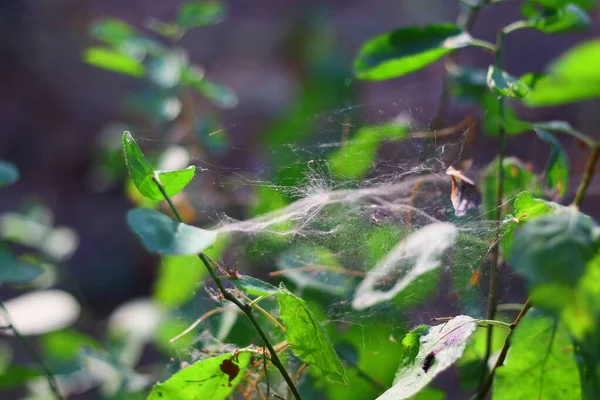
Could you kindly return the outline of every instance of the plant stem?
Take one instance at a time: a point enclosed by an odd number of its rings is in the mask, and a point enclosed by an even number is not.
[[[442,125],[442,121],[447,109],[449,97],[448,66],[451,66],[457,63],[461,50],[462,49],[457,49],[448,56],[448,60],[446,64],[446,69],[443,78],[443,84],[437,111],[432,123],[432,129],[434,130],[438,129]],[[480,10],[488,4],[489,0],[485,0],[480,6],[467,6],[467,8],[462,10],[457,18],[457,25],[461,28],[468,32],[472,29],[477,16]]]
[[[491,254],[492,259],[490,264],[489,275],[488,301],[487,306],[486,319],[492,320],[495,318],[497,302],[497,285],[499,258],[499,248],[501,225],[502,211],[504,171],[503,164],[506,146],[504,121],[505,111],[505,104],[504,97],[500,97],[498,101],[499,111],[499,132],[498,166],[496,179],[495,224],[494,242]],[[482,379],[487,375],[487,365],[491,352],[493,336],[493,327],[489,325],[486,338],[486,347],[482,366],[483,370]],[[502,69],[502,58],[505,33],[501,31],[497,34],[496,57],[496,66]],[[483,379],[481,384],[484,384]]]
[[[592,152],[589,157],[587,163],[584,174],[573,201],[573,205],[579,208],[595,172],[595,167],[597,163],[599,157],[600,151],[600,143],[596,143],[592,150]]]
[[[225,288],[212,266],[213,260],[203,253],[199,253],[198,256],[205,266],[211,277],[216,284],[224,299],[234,303],[248,318],[263,341],[270,354],[271,361],[280,372],[294,396],[298,400],[303,400],[294,383],[277,354],[269,338],[252,313],[252,308],[242,302]],[[160,181],[156,173],[152,178],[167,201],[178,220],[182,223],[184,222],[176,207],[167,193],[164,186]]]
[[[15,326],[3,302],[0,299],[0,307],[3,311],[6,317],[8,324],[6,327],[2,327],[2,329],[10,329],[23,345],[32,358],[42,369],[45,375],[51,390],[59,400],[63,399],[59,391],[55,378],[53,374],[42,358],[28,341]]]
[[[511,329],[507,336],[503,346],[500,351],[498,358],[492,369],[479,390],[476,399],[478,400],[482,400],[485,398],[491,387],[497,368],[503,365],[510,347],[510,340],[513,334],[515,329],[528,310],[531,308],[531,303],[530,298],[528,298],[515,320],[511,325]]]

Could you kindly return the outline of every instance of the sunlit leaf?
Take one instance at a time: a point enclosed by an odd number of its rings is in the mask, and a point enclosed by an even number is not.
[[[522,98],[529,93],[530,89],[527,85],[496,66],[490,65],[487,76],[487,83],[489,88],[493,91],[503,96],[515,98]]]
[[[447,249],[454,244],[458,236],[458,230],[450,223],[433,223],[416,231],[398,244],[371,270],[357,288],[352,303],[353,308],[361,310],[382,302],[391,300],[406,288],[412,282],[429,271],[437,269],[441,264],[440,258]],[[378,289],[379,283],[384,278],[388,279],[391,275],[396,277],[396,281],[390,289],[383,291]]]
[[[132,76],[137,77],[142,77],[145,73],[145,67],[139,60],[132,56],[122,52],[110,49],[98,47],[92,47],[85,50],[83,58],[86,63],[97,67],[106,70]]]
[[[233,392],[242,379],[251,360],[253,352],[242,350],[237,352],[224,354],[220,356],[206,359],[193,364],[176,373],[163,383],[155,385],[149,395],[147,400],[162,400],[169,399],[192,400],[201,399],[224,400]]]
[[[5,301],[4,304],[12,322],[22,335],[29,336],[39,335],[50,332],[62,329],[71,325],[78,319],[81,309],[79,304],[75,298],[69,293],[55,289],[33,291]],[[6,326],[10,323],[3,311],[0,310],[0,326]],[[11,334],[10,330],[3,332],[6,334]]]
[[[179,306],[192,299],[202,280],[206,273],[206,269],[199,258],[194,254],[189,256],[167,256],[163,257],[154,289],[154,299],[160,304],[169,308]]]
[[[18,181],[20,175],[18,170],[15,165],[11,163],[6,161],[0,160],[0,188],[6,186],[10,185]]]
[[[222,22],[226,16],[226,10],[222,3],[211,1],[193,1],[184,3],[178,10],[177,23],[184,29],[189,29],[197,27],[216,24]]]
[[[185,188],[194,177],[196,168],[193,165],[187,168],[170,171],[154,171],[150,165],[139,147],[129,132],[124,132],[123,137],[123,147],[126,161],[130,176],[138,189],[143,195],[153,200],[164,200],[164,196],[154,180],[155,176],[163,185],[168,195],[172,196],[178,193]]]
[[[278,288],[266,282],[260,280],[251,276],[245,275],[239,275],[239,279],[230,279],[230,282],[240,290],[252,295],[257,296],[269,296],[280,292]]]
[[[510,263],[514,270],[523,277],[531,284],[539,284],[557,282],[574,285],[584,273],[586,266],[598,249],[598,228],[591,218],[572,209],[571,211],[550,215],[545,215],[532,220],[516,231],[512,251]]]
[[[354,67],[356,75],[359,79],[372,80],[382,80],[389,79],[404,75],[422,68],[436,61],[453,50],[469,46],[473,41],[471,36],[454,25],[450,24],[441,24],[424,27],[406,27],[375,37],[364,44],[355,60]]]
[[[346,383],[346,378],[345,370],[327,334],[313,313],[307,306],[304,300],[292,294],[282,284],[278,298],[281,318],[286,329],[286,338],[296,356],[313,367],[318,368],[330,382]]]
[[[146,209],[133,209],[127,215],[127,221],[131,229],[137,234],[148,251],[171,255],[188,255],[197,254],[203,251],[214,243],[217,237],[217,232],[206,230],[192,226],[177,222],[166,215],[154,210]]]
[[[579,370],[575,361],[573,345],[564,327],[556,320],[550,316],[539,314],[534,311],[528,313],[519,323],[511,340],[511,346],[504,365],[497,369],[496,376],[493,383],[493,400],[544,399],[576,399],[581,398],[581,391]]]
[[[570,49],[551,65],[549,73],[545,75],[528,74],[520,79],[529,85],[533,90],[524,98],[526,104],[533,107],[556,105],[596,98],[600,97],[600,69],[588,67],[592,65],[597,65],[600,61],[600,40],[591,40]]]
[[[562,8],[538,15],[527,22],[529,26],[548,34],[567,32],[588,29],[591,25],[591,20],[588,14],[580,8],[574,4],[569,3]]]
[[[545,177],[548,187],[557,193],[559,197],[565,196],[568,184],[569,170],[569,164],[566,152],[565,152],[560,143],[552,134],[545,130],[539,128],[535,128],[536,133],[540,139],[550,145],[551,151],[546,168]]]
[[[401,121],[378,125],[361,127],[351,140],[344,144],[340,149],[333,152],[329,155],[329,163],[332,172],[345,178],[354,179],[358,179],[364,177],[371,169],[376,159],[378,148],[383,141],[387,140],[391,141],[400,140],[406,137],[410,130],[409,124]]]
[[[404,351],[400,361],[400,365],[394,381],[394,385],[383,394],[376,399],[380,400],[398,400],[410,398],[429,384],[437,375],[451,366],[462,356],[469,338],[477,328],[477,323],[473,318],[466,316],[458,316],[447,322],[431,327],[423,325],[408,333],[402,341]]]
[[[21,260],[14,256],[10,250],[4,246],[0,246],[0,285],[4,283],[11,284],[24,284],[37,278],[44,273],[44,269],[41,266]]]

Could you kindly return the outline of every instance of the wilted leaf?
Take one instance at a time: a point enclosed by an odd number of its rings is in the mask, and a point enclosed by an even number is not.
[[[282,284],[278,298],[281,318],[286,329],[286,338],[296,356],[313,367],[318,368],[329,381],[333,382],[346,383],[346,375],[345,370],[327,334],[316,318],[314,314],[307,306],[304,300],[292,294]]]
[[[408,333],[402,341],[404,351],[400,361],[400,365],[395,377],[393,386],[380,396],[376,400],[397,400],[406,399],[416,394],[429,384],[437,375],[451,366],[462,356],[469,338],[476,330],[477,324],[473,318],[466,316],[458,316],[445,323],[430,327],[423,325]]]
[[[149,395],[147,400],[164,400],[168,399],[195,400],[199,399],[222,400],[226,399],[235,389],[242,379],[251,360],[253,352],[244,350],[233,353],[229,353],[197,362],[176,373],[163,383],[155,385]]]
[[[163,214],[157,211],[148,209],[133,209],[127,215],[127,221],[131,229],[137,234],[148,251],[171,255],[190,255],[200,253],[213,244],[217,237],[217,232],[206,230],[178,222]]]
[[[436,61],[453,50],[465,47],[472,44],[473,40],[471,36],[454,25],[450,24],[441,24],[424,27],[406,27],[375,37],[363,45],[354,63],[355,73],[359,79],[372,80],[382,80],[389,79],[404,75],[422,68]]]

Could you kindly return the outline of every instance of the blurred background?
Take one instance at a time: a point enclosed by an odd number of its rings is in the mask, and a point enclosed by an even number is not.
[[[192,64],[202,66],[206,77],[222,87],[203,88],[205,96],[186,92],[176,101],[158,66],[154,78],[142,79],[97,68],[83,62],[86,49],[100,44],[93,24],[103,18],[118,18],[162,44],[170,42],[148,28],[161,29],[159,21],[172,20],[181,1],[173,0],[13,0],[0,2],[0,158],[14,163],[21,172],[21,181],[0,191],[0,212],[5,226],[17,227],[19,215],[56,234],[56,242],[46,243],[46,255],[59,265],[60,287],[74,294],[86,309],[78,327],[94,336],[101,335],[105,319],[120,305],[130,300],[151,295],[159,272],[160,258],[147,253],[125,224],[126,211],[141,203],[128,185],[120,148],[120,134],[127,129],[157,163],[194,164],[201,170],[186,196],[178,199],[190,223],[208,227],[226,218],[243,219],[271,210],[293,197],[294,190],[285,191],[284,200],[256,193],[274,187],[261,182],[294,189],[306,178],[290,164],[323,153],[322,146],[353,134],[359,126],[387,122],[400,115],[410,119],[415,127],[427,130],[437,110],[444,72],[443,62],[438,62],[418,72],[390,81],[363,82],[353,79],[352,62],[359,48],[369,38],[397,27],[455,20],[460,8],[456,0],[417,0],[227,1],[227,15],[223,22],[187,32],[178,43]],[[600,13],[595,9],[591,31],[550,36],[531,30],[517,31],[506,40],[505,68],[516,77],[528,72],[542,72],[546,65],[576,43],[598,36]],[[600,120],[598,99],[564,106],[530,109],[514,106],[518,115],[531,121],[566,120],[579,130],[597,139]],[[408,171],[423,161],[434,165],[441,152],[414,141],[405,147],[381,150],[385,161],[375,173]],[[471,33],[494,43],[497,30],[520,17],[519,2],[505,2],[481,12]],[[495,157],[497,141],[480,133],[479,123],[471,145],[444,162],[450,164],[472,158],[474,171],[478,171]],[[531,163],[535,171],[543,170],[549,151],[528,134],[509,141],[507,154]],[[565,200],[571,200],[588,152],[572,140],[561,138],[571,160],[571,184]],[[478,120],[487,112],[472,105],[452,103],[442,125],[452,127],[471,114]],[[475,48],[462,51],[459,63],[485,68],[493,57]],[[593,183],[582,209],[598,219],[599,182]],[[0,287],[0,298],[7,299],[21,292],[16,288]]]

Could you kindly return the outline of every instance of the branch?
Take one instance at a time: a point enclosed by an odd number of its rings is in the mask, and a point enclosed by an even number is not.
[[[599,157],[600,149],[600,143],[596,143],[592,149],[592,153],[590,154],[582,180],[578,188],[577,192],[573,201],[573,205],[579,208],[582,201],[594,175],[595,171],[595,167],[597,163]]]

